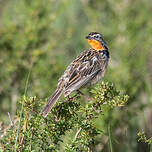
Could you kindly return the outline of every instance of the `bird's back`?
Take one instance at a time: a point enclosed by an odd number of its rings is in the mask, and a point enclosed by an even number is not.
[[[65,96],[69,95],[72,92],[80,88],[88,83],[89,83],[93,84],[98,82],[104,75],[107,67],[109,56],[108,50],[98,50],[98,51],[91,48],[90,49],[85,51],[78,56],[67,68],[64,73],[59,80],[58,85],[59,88],[62,84],[62,87],[64,84],[64,88]]]

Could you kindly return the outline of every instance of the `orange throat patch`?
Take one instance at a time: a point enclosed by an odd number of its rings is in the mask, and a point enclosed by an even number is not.
[[[88,42],[91,46],[93,49],[98,50],[104,50],[105,49],[99,41],[93,40],[88,40]]]

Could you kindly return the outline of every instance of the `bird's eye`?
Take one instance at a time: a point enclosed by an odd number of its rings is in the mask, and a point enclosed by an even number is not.
[[[96,37],[95,35],[95,38],[99,38],[98,34]]]

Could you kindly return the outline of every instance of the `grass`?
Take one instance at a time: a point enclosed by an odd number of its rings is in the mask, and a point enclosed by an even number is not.
[[[15,148],[15,152],[17,152],[18,143],[17,145],[17,143],[20,129],[21,121],[24,108],[24,102],[26,99],[27,92],[29,79],[30,77],[31,72],[32,68],[31,68],[28,73],[26,80],[24,92],[22,103],[20,114],[20,117],[18,126],[16,135]]]
[[[113,152],[112,139],[111,132],[111,128],[109,123],[108,127],[108,131],[109,141],[110,152]]]

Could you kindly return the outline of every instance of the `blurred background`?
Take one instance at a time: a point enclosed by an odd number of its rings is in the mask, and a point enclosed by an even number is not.
[[[110,55],[110,61],[107,74],[104,81],[114,83],[117,89],[130,96],[128,103],[125,107],[107,111],[107,113],[99,118],[96,125],[106,132],[108,123],[110,125],[114,151],[129,152],[139,151],[143,152],[149,149],[148,145],[137,142],[137,133],[144,130],[148,137],[152,136],[152,48],[152,1],[148,0],[96,0],[63,0],[59,1],[53,0],[37,0],[33,1],[29,0],[0,0],[0,123],[7,127],[10,122],[7,113],[9,112],[12,117],[16,114],[16,104],[20,98],[24,94],[25,84],[29,71],[31,71],[27,93],[28,96],[36,96],[43,99],[51,95],[56,87],[57,81],[69,63],[81,52],[89,47],[85,36],[92,31],[96,31],[102,33],[109,47]],[[98,149],[102,149],[107,150],[109,146],[104,137],[99,140]]]

